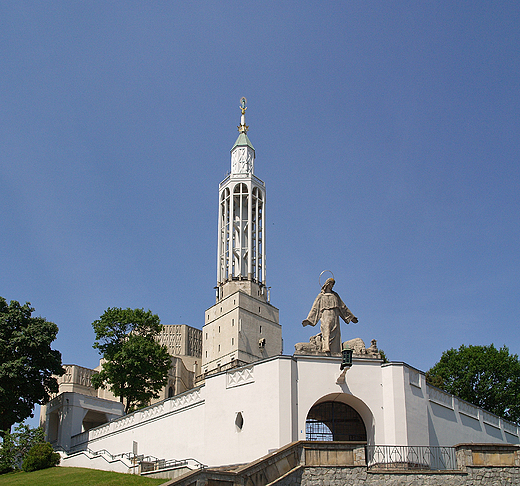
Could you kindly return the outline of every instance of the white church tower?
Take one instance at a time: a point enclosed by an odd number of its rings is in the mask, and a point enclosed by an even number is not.
[[[238,127],[239,135],[231,150],[231,173],[219,184],[219,203],[216,304],[205,312],[205,321],[202,338],[203,347],[202,372],[209,373],[231,368],[282,353],[282,336],[278,309],[270,304],[269,291],[266,286],[265,223],[266,192],[264,182],[254,175],[255,150],[247,135],[248,127],[245,122],[246,98],[241,98],[241,121]]]

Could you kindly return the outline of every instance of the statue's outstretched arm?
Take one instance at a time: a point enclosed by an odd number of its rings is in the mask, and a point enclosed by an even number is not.
[[[341,318],[348,324],[351,322],[356,323],[358,322],[358,320],[339,297],[340,296],[338,296],[340,304],[339,309],[339,313]]]
[[[315,326],[319,320],[320,318],[320,300],[321,294],[319,294],[316,298],[310,311],[307,317],[302,323],[303,326],[312,325],[310,326]]]

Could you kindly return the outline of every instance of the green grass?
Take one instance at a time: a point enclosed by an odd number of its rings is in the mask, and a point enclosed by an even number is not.
[[[61,467],[54,467],[29,473],[21,472],[17,472],[0,475],[0,486],[88,486],[154,486],[162,484],[169,480],[163,479],[151,478],[128,474],[124,474],[83,468]]]

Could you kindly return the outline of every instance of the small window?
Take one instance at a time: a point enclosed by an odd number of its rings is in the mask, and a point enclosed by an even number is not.
[[[234,339],[232,336],[231,341],[231,345],[234,345]]]
[[[220,325],[218,328],[218,332],[220,333],[221,332]]]
[[[232,319],[232,326],[234,326],[234,319]]]
[[[205,334],[205,338],[207,341],[208,337],[208,333]]]
[[[236,413],[235,423],[237,430],[237,431],[241,431],[242,427],[243,427],[244,421],[243,416],[241,412]]]
[[[262,327],[260,324],[259,331],[261,335],[262,332]]]
[[[208,354],[207,350],[205,353],[205,357],[207,358]]]
[[[220,343],[218,346],[218,350],[220,353],[221,348]]]
[[[258,310],[259,314],[261,312],[261,308],[259,306],[259,312]]]

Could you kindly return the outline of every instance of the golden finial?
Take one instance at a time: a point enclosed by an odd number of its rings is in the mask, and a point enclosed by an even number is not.
[[[247,99],[243,96],[240,101],[241,117],[241,124],[237,127],[239,132],[242,133],[247,133],[247,132],[249,128],[245,123],[245,113],[247,109]]]

